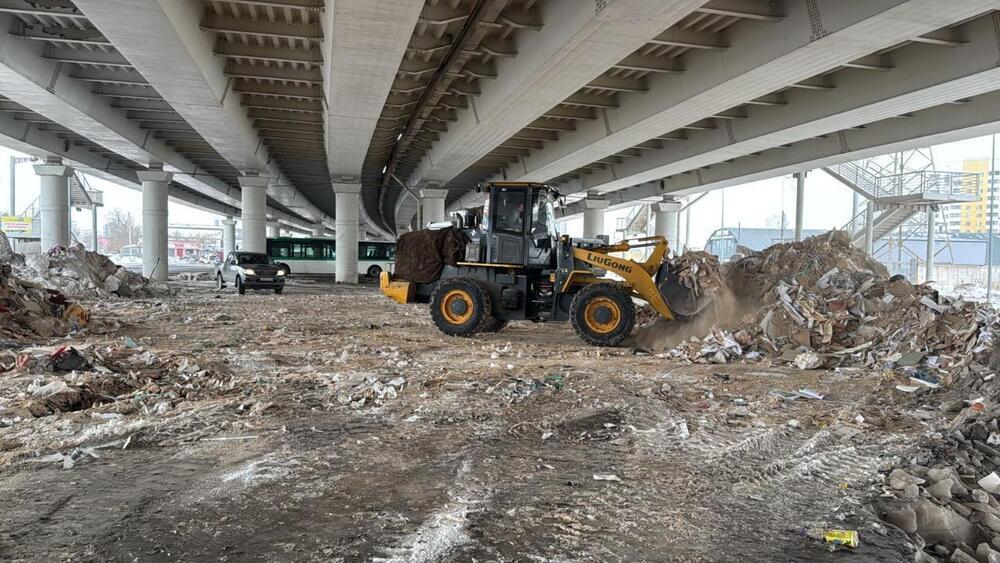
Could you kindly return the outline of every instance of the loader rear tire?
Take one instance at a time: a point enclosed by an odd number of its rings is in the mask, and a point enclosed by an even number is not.
[[[631,333],[635,325],[636,317],[634,304],[630,296],[623,290],[614,284],[600,283],[587,286],[577,293],[571,304],[570,317],[573,328],[584,341],[592,345],[613,347],[621,344]]]
[[[492,320],[492,302],[489,293],[475,280],[460,278],[439,281],[431,297],[430,307],[432,320],[439,329],[446,334],[454,336],[471,336]]]

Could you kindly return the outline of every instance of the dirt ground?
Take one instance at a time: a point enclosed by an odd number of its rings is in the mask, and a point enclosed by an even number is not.
[[[190,361],[206,369],[155,388],[166,398],[154,408],[122,409],[138,393],[71,411],[18,420],[4,418],[23,398],[32,376],[0,372],[8,410],[0,413],[0,484],[0,561],[913,561],[903,533],[880,525],[867,504],[884,470],[940,415],[921,406],[921,398],[895,391],[896,379],[866,371],[802,371],[765,362],[733,365],[682,364],[660,356],[586,346],[564,325],[513,324],[503,332],[466,339],[446,337],[432,326],[425,305],[400,306],[385,299],[372,287],[346,288],[295,281],[279,296],[262,292],[240,296],[192,283],[180,298],[92,303],[93,313],[111,327],[58,342],[123,354],[150,352],[181,375]],[[837,551],[804,535],[805,527],[858,529],[862,545]],[[822,393],[824,399],[785,401],[769,393],[806,388]],[[69,467],[51,455],[76,449],[87,452]],[[220,382],[190,391],[198,377]],[[120,344],[127,335],[137,346],[132,350]]]

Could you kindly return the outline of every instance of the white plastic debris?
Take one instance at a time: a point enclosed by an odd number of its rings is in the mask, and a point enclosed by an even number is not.
[[[37,386],[33,383],[29,388],[29,391],[34,398],[45,398],[60,392],[67,391],[69,388],[67,384],[62,380],[55,380],[43,386]]]
[[[980,479],[977,483],[981,488],[994,494],[1000,494],[1000,476],[995,472],[993,472]]]
[[[816,353],[811,351],[807,351],[797,355],[794,361],[795,364],[799,369],[806,370],[816,369],[823,365],[823,359]]]

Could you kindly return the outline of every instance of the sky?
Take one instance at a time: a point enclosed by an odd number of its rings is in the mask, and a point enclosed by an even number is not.
[[[731,187],[710,193],[691,208],[690,247],[701,248],[713,231],[721,227],[765,227],[769,218],[778,217],[784,210],[789,228],[793,228],[795,208],[795,181],[790,175]],[[851,217],[852,192],[847,188],[818,169],[807,175],[805,191],[804,229],[828,229],[843,226]],[[961,171],[963,159],[991,158],[991,137],[987,136],[931,147],[935,170]],[[141,192],[136,188],[126,187],[93,177],[88,177],[92,187],[104,191],[105,210],[118,207],[141,218]],[[39,181],[30,164],[16,165],[16,212],[21,213],[39,196]],[[168,211],[171,225],[182,224],[209,225],[224,217],[171,201]],[[0,211],[9,208],[9,156],[25,156],[0,146]],[[605,219],[606,234],[613,237],[617,217],[625,217],[630,209],[610,210]],[[582,235],[582,217],[565,223],[564,231],[573,236]],[[91,219],[89,210],[73,213],[73,222],[89,228]],[[102,225],[105,211],[100,210],[98,222]],[[682,237],[685,228],[682,222]]]

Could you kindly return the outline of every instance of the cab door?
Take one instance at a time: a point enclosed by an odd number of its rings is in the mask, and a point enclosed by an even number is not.
[[[553,265],[552,259],[552,247],[556,239],[554,215],[549,198],[546,193],[539,189],[532,189],[531,194],[530,221],[527,227],[528,229],[525,244],[526,265],[544,267]]]
[[[491,203],[488,216],[489,220],[488,230],[489,234],[487,262],[494,263],[525,265],[525,243],[528,220],[529,190],[523,187],[493,186],[490,195]]]

